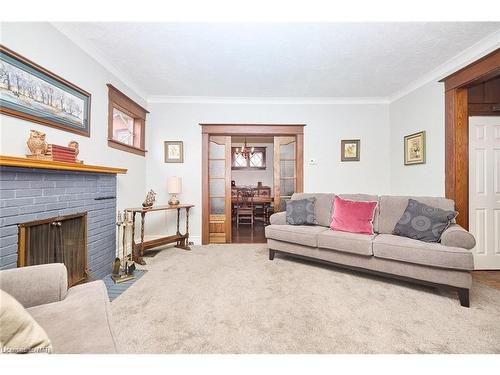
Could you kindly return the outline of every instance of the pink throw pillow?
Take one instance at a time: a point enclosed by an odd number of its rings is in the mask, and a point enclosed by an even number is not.
[[[343,199],[338,196],[334,198],[332,221],[330,227],[333,230],[364,234],[374,234],[373,227],[374,214],[377,206],[377,201],[356,201]]]

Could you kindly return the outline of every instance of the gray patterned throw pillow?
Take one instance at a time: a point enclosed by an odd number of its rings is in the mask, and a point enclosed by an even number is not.
[[[439,242],[442,234],[458,213],[454,211],[448,211],[427,205],[413,199],[409,199],[407,207],[403,215],[394,228],[393,234],[427,242]]]
[[[293,225],[312,225],[316,224],[315,211],[315,204],[316,198],[306,198],[308,199],[290,200],[286,201],[286,219],[288,224]]]

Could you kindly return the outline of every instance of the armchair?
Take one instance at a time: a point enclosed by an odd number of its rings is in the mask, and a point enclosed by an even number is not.
[[[74,286],[68,289],[67,272],[65,265],[56,263],[16,268],[0,271],[0,288],[18,300],[44,330],[52,342],[54,353],[117,353],[117,348],[114,337],[110,302],[104,282],[99,280]]]

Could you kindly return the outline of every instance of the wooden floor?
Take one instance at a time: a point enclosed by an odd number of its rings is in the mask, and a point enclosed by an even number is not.
[[[252,230],[251,226],[246,224],[240,224],[238,231],[237,227],[235,222],[233,222],[232,229],[232,243],[266,243],[264,228],[265,228],[263,221],[256,220]]]
[[[493,271],[474,271],[472,272],[473,280],[480,283],[499,289],[500,289],[500,270],[497,270]]]

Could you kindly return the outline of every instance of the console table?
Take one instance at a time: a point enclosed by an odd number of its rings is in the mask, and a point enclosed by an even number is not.
[[[195,205],[185,204],[181,204],[173,206],[175,205],[154,206],[150,208],[129,208],[124,211],[132,213],[132,239],[133,261],[139,263],[137,264],[145,265],[146,263],[143,258],[144,252],[146,250],[172,243],[176,243],[175,247],[190,251],[189,242],[189,210]],[[146,214],[150,212],[163,211],[169,211],[172,210],[177,210],[177,227],[176,234],[148,241],[144,241],[144,231]],[[136,243],[134,238],[135,228],[135,214],[141,214],[141,238],[140,243]],[[180,234],[179,224],[180,212],[181,208],[186,210],[186,230],[185,234]]]

